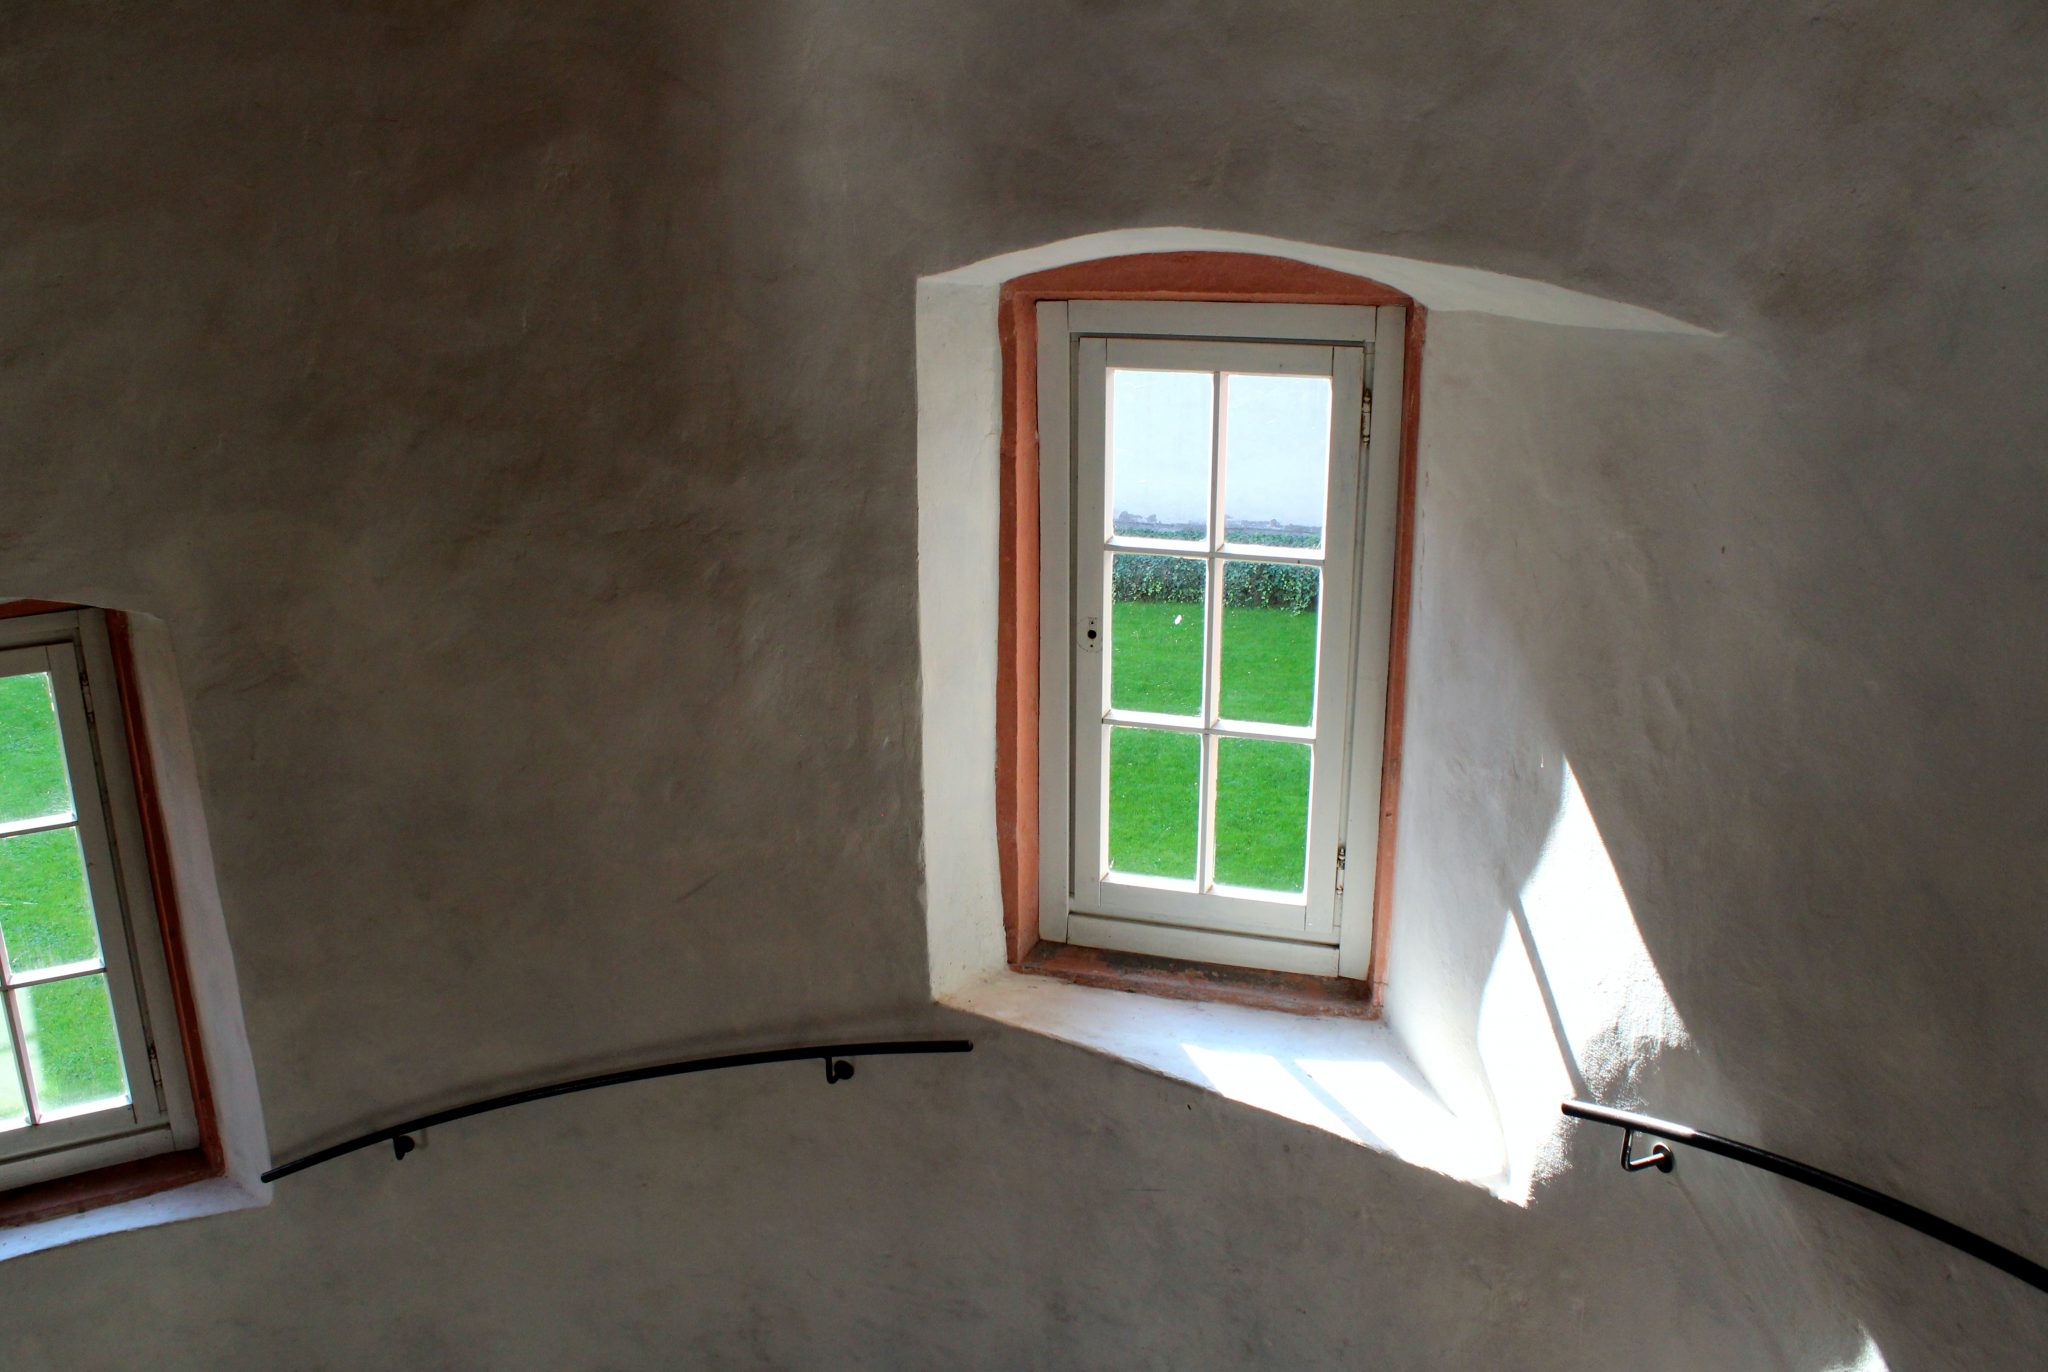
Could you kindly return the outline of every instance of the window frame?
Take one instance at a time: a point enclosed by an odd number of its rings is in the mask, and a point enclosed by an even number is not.
[[[125,616],[42,601],[0,604],[0,657],[40,653],[49,662],[98,933],[128,1076],[130,1106],[0,1133],[0,1224],[22,1223],[133,1198],[224,1173],[224,1161],[203,1060],[197,1051],[196,1016],[177,930],[175,902]]]
[[[1381,755],[1388,698],[1388,642],[1398,541],[1407,310],[1402,306],[1044,300],[1035,304],[1039,520],[1039,932],[1044,941],[1265,972],[1365,982],[1374,964],[1374,883],[1350,874],[1374,871],[1380,836]],[[1089,879],[1103,857],[1095,843],[1107,764],[1090,744],[1103,730],[1078,723],[1107,704],[1098,695],[1108,661],[1080,640],[1086,625],[1100,615],[1101,570],[1082,563],[1090,521],[1105,523],[1107,465],[1100,427],[1108,413],[1102,389],[1120,356],[1129,365],[1182,357],[1187,365],[1249,371],[1302,367],[1333,378],[1332,455],[1317,694],[1318,739],[1304,900],[1257,903],[1220,892],[1147,890],[1149,883]],[[1223,559],[1233,546],[1214,528],[1203,555]]]
[[[1429,311],[1402,289],[1303,259],[1237,251],[1168,250],[1124,253],[1025,272],[1000,283],[996,313],[998,440],[995,511],[997,604],[994,685],[994,880],[992,914],[998,915],[1001,958],[1012,971],[1164,997],[1258,1006],[1298,1014],[1374,1018],[1383,1013],[1393,918],[1394,866],[1406,707],[1406,659],[1414,574],[1417,441],[1422,421],[1421,382]],[[1351,862],[1349,876],[1371,882],[1373,938],[1365,981],[1249,971],[1084,948],[1045,940],[1039,928],[1040,508],[1036,305],[1044,300],[1397,305],[1409,311],[1403,371],[1397,538],[1387,664],[1388,690],[1380,769],[1379,835],[1372,869]]]

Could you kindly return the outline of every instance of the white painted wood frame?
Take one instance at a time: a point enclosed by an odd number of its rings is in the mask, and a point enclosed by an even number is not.
[[[126,1102],[81,1113],[37,1110],[33,1123],[0,1131],[0,1190],[197,1145],[198,1133],[147,858],[137,795],[104,616],[81,610],[0,621],[0,678],[47,674],[72,792],[71,814],[5,825],[4,839],[55,829],[75,829],[85,863],[86,882],[101,953],[93,963],[12,974],[0,948],[0,1008],[14,1044],[26,1048],[19,1002],[22,988],[105,973],[129,1098]],[[0,1062],[33,1105],[35,1088],[24,1052]]]
[[[1049,940],[1291,972],[1363,977],[1369,960],[1401,429],[1399,405],[1405,312],[1397,308],[1049,301],[1038,307],[1041,541],[1040,632],[1041,708],[1041,935]],[[1324,375],[1333,383],[1324,537],[1320,551],[1229,543],[1218,502],[1225,481],[1221,375],[1226,373]],[[1217,373],[1207,536],[1196,544],[1116,535],[1107,512],[1108,373],[1116,366]],[[1307,564],[1322,569],[1314,722],[1303,728],[1227,720],[1218,712],[1223,563],[1242,560]],[[1118,550],[1199,557],[1206,562],[1204,700],[1198,717],[1134,715],[1109,709],[1109,560]],[[1213,877],[1216,741],[1230,736],[1304,742],[1313,748],[1305,890],[1287,896],[1218,886]],[[1192,882],[1112,874],[1107,863],[1107,738],[1117,724],[1191,733],[1202,739],[1197,868]]]

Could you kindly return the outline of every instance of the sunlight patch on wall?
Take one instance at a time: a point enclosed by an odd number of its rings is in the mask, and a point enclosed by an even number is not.
[[[1575,774],[1567,761],[1562,767],[1559,812],[1536,865],[1523,888],[1521,906],[1542,972],[1546,970],[1563,1028],[1587,1081],[1596,1090],[1613,1083],[1635,1064],[1665,1048],[1686,1045],[1689,1036],[1642,939],[1631,907]]]
[[[1567,762],[1561,766],[1559,801],[1552,827],[1514,907],[1507,911],[1479,1011],[1478,1045],[1500,1121],[1511,1193],[1525,1200],[1536,1184],[1561,1166],[1565,1126],[1557,1105],[1569,1094],[1612,1100],[1639,1067],[1668,1049],[1685,1045],[1689,1037],[1644,944],[1623,887],[1577,778]]]
[[[1211,1088],[1230,1099],[1392,1154],[1462,1181],[1490,1183],[1500,1175],[1501,1159],[1485,1138],[1454,1117],[1433,1095],[1386,1061],[1363,1057],[1298,1056],[1292,1053],[1215,1047],[1189,1042],[1181,1048]]]
[[[1550,828],[1526,879],[1507,908],[1475,1017],[1476,1070],[1452,1097],[1422,1073],[1390,1023],[1299,1016],[1230,1005],[1178,1001],[1068,985],[1046,978],[993,972],[940,992],[939,1002],[957,1009],[1099,1052],[1484,1189],[1512,1204],[1523,1205],[1562,1162],[1567,1122],[1558,1105],[1578,1094],[1625,1104],[1633,1070],[1688,1041],[1685,1026],[1662,984],[1580,782],[1562,765]]]
[[[1853,1360],[1832,1365],[1826,1372],[1890,1372],[1889,1365],[1882,1352],[1867,1330],[1861,1330],[1862,1346]]]
[[[1536,1181],[1552,1173],[1558,1165],[1563,1131],[1559,1103],[1576,1092],[1573,1077],[1550,1021],[1542,987],[1514,919],[1508,920],[1482,996],[1477,1035],[1479,1052],[1495,1104],[1506,1163],[1505,1197],[1526,1204]]]
[[[1502,1156],[1487,1138],[1451,1113],[1434,1095],[1383,1061],[1303,1058],[1296,1065],[1367,1129],[1379,1146],[1407,1160],[1467,1181],[1493,1181],[1502,1173]]]

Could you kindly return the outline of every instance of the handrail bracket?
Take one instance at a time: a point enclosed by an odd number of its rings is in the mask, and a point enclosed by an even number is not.
[[[1667,1145],[1661,1142],[1654,1145],[1648,1153],[1640,1157],[1633,1155],[1633,1142],[1636,1130],[1624,1126],[1620,1160],[1623,1171],[1634,1172],[1654,1168],[1668,1174],[1675,1168],[1675,1155]]]

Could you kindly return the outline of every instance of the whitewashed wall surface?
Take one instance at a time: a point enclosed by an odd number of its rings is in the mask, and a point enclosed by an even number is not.
[[[406,1113],[575,1072],[819,1034],[973,1033],[972,1057],[878,1062],[827,1093],[812,1068],[735,1073],[588,1095],[439,1130],[402,1165],[371,1152],[279,1184],[269,1206],[86,1241],[0,1263],[0,1366],[29,1369],[551,1368],[2018,1369],[2041,1365],[2048,1299],[1899,1228],[1698,1155],[1669,1177],[1621,1175],[1612,1131],[1555,1127],[1555,1097],[1581,1087],[1813,1159],[2048,1259],[2048,347],[2048,16],[2039,4],[1268,3],[804,3],[16,4],[0,5],[0,591],[149,613],[175,645],[268,1138],[280,1157]],[[1160,225],[1261,236],[1535,282],[1516,309],[1438,294],[1424,368],[1416,593],[1389,1016],[1439,1093],[1482,1081],[1515,1184],[1489,1189],[1120,1061],[934,1005],[928,951],[918,530],[993,520],[993,493],[919,510],[919,279],[1079,235]],[[1692,331],[1545,315],[1531,303],[1583,295]]]

